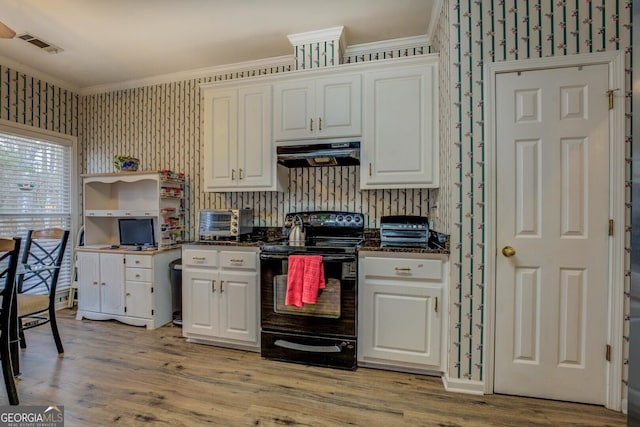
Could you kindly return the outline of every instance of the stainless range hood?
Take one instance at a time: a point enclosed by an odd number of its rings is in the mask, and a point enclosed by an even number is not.
[[[339,166],[351,166],[360,164],[360,141],[334,142],[319,142],[313,142],[289,143],[277,146],[277,163],[289,168],[306,167]]]

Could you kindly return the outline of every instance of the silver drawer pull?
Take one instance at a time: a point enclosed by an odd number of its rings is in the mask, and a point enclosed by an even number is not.
[[[207,259],[204,257],[192,257],[192,260],[197,261],[203,261]]]
[[[406,272],[411,271],[411,268],[407,267],[395,267],[395,270],[398,271]]]
[[[242,263],[245,261],[242,259],[230,259],[230,262],[235,263]]]

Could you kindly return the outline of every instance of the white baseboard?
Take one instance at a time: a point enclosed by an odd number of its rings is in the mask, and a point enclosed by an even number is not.
[[[484,382],[480,381],[475,381],[467,380],[456,378],[449,378],[447,374],[442,376],[443,385],[446,391],[451,392],[463,393],[467,394],[482,395],[484,394]]]

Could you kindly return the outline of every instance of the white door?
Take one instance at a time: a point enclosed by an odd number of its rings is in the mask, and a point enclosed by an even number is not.
[[[496,198],[496,323],[494,392],[598,404],[604,404],[606,395],[606,370],[608,270],[609,160],[608,65],[590,66],[498,74],[496,78],[497,179]]]

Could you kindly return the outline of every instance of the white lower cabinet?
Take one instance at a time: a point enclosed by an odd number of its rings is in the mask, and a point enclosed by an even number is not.
[[[361,252],[359,260],[359,275],[358,364],[362,366],[385,367],[402,370],[444,371],[443,322],[448,273],[448,259],[447,255],[379,252]]]
[[[171,322],[173,315],[171,293],[171,284],[169,280],[169,263],[180,256],[180,249],[165,250],[146,254],[133,254],[122,251],[113,252],[77,250],[78,270],[78,304],[77,319],[106,320],[112,319],[136,326],[145,326],[151,330]]]
[[[183,335],[191,341],[259,351],[258,260],[258,249],[197,245],[186,245],[183,249],[183,308],[182,312],[183,322]]]

